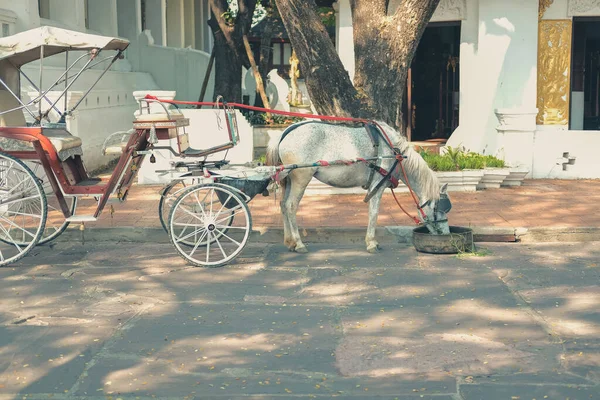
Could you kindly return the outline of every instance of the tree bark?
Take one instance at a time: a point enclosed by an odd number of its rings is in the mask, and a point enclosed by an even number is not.
[[[374,115],[395,127],[402,127],[401,115],[402,103],[407,80],[407,73],[423,33],[440,0],[403,0],[392,16],[388,15],[388,0],[350,0],[352,12],[355,50],[355,85],[359,92],[364,93],[369,108]]]
[[[212,71],[215,58],[215,48],[213,48],[209,61],[209,62],[205,75],[201,89],[198,102],[203,102],[210,77]],[[199,109],[203,107],[199,105],[199,106],[195,107]]]
[[[256,4],[256,0],[238,0],[238,14],[234,24],[229,24],[223,16],[229,8],[226,0],[210,0],[211,18],[208,23],[213,33],[215,52],[215,80],[213,100],[220,95],[228,102],[241,102],[242,93],[241,88],[241,82],[242,66],[249,68],[250,64],[245,52],[243,41],[243,35],[248,33]]]
[[[213,31],[215,60],[215,78],[213,96],[213,102],[218,96],[222,96],[227,102],[241,102],[242,92],[241,85],[242,64],[237,52],[229,45],[227,37],[231,35],[226,35],[217,23],[214,16],[209,21],[209,25]],[[233,30],[227,26],[227,30]]]
[[[356,66],[355,81],[353,86],[315,10],[314,0],[276,0],[284,24],[300,60],[300,65],[306,80],[311,100],[321,114],[342,115],[378,119],[398,128],[402,126],[401,115],[402,100],[406,85],[407,73],[420,39],[440,0],[403,0],[397,10],[390,16],[388,12],[389,0],[350,0],[353,18]]]
[[[265,18],[265,28],[261,37],[260,48],[260,56],[258,64],[258,68],[263,82],[267,82],[271,55],[272,51],[272,43],[271,45],[275,22],[279,18],[274,16],[271,11]],[[257,95],[254,106],[262,107],[263,105],[261,99]]]
[[[270,108],[269,102],[265,92],[264,84],[253,54],[247,35],[243,34],[243,41],[250,64],[256,81],[256,90],[259,94],[265,108]],[[271,114],[267,112],[267,118],[269,119],[271,118]]]
[[[276,0],[278,9],[291,41],[292,46],[298,54],[301,69],[313,104],[318,112],[325,115],[364,117],[366,112],[361,106],[358,93],[352,84],[348,74],[336,53],[335,48],[316,12],[316,6],[313,0]]]

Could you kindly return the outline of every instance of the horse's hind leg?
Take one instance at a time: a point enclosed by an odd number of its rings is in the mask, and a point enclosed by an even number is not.
[[[369,219],[367,231],[365,239],[368,253],[374,253],[378,251],[379,245],[375,237],[378,216],[381,198],[385,189],[385,185],[384,187],[380,188],[376,194],[369,200]]]
[[[286,200],[289,196],[291,187],[290,183],[290,179],[287,177],[280,182],[280,186],[282,190],[282,193],[280,203],[280,208],[282,216],[283,225],[284,231],[284,245],[288,247],[292,246],[292,240],[290,230],[290,226],[286,209],[285,204]]]
[[[300,201],[304,194],[305,190],[316,171],[314,168],[306,168],[292,171],[289,175],[290,179],[287,184],[290,188],[284,201],[285,216],[287,215],[290,233],[290,240],[287,244],[289,249],[301,253],[309,252],[303,243],[300,236],[297,224],[296,216]]]

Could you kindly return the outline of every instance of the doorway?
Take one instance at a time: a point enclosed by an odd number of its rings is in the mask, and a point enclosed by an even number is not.
[[[589,18],[575,18],[573,24],[571,98],[570,129],[575,130],[600,130],[600,18],[593,17]]]
[[[408,139],[412,141],[431,141],[444,143],[456,128],[459,122],[459,84],[460,22],[448,22],[446,23],[430,23],[424,32],[409,70],[403,106],[403,113]]]

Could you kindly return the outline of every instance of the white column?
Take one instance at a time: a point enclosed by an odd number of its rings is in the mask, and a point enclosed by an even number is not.
[[[501,147],[496,129],[498,121],[494,111],[501,109],[502,113],[529,113],[535,110],[537,93],[537,42],[538,0],[467,0],[467,19],[462,23],[460,61],[461,77],[460,127],[447,143],[451,146],[464,146],[473,151],[495,154]]]
[[[183,0],[169,0],[166,4],[166,19],[167,41],[167,46],[179,48],[183,47],[185,34],[184,24],[185,24]]]
[[[204,29],[206,24],[207,18],[204,18],[204,4],[205,0],[198,0],[194,8],[194,24],[195,44],[195,48],[199,50],[204,50]]]
[[[150,30],[155,44],[166,46],[166,0],[146,0],[145,19],[145,29]]]
[[[355,66],[354,43],[353,36],[352,15],[349,0],[339,0],[333,5],[336,12],[336,49],[342,63],[349,74],[351,80],[353,81],[355,73]]]
[[[188,47],[195,48],[195,0],[184,0],[184,47]]]

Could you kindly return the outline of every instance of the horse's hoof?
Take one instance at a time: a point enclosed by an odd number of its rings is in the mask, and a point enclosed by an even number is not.
[[[367,247],[367,251],[372,254],[377,253],[380,249],[379,245],[377,244],[372,244]]]
[[[300,253],[308,253],[308,250],[306,246],[304,245],[300,246],[296,246],[295,251],[295,252]]]

